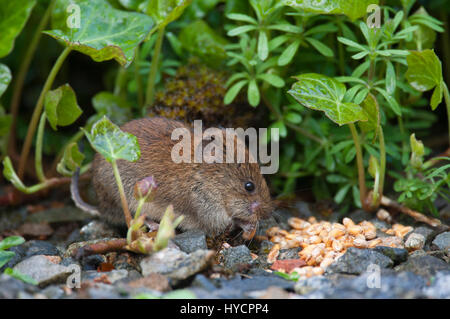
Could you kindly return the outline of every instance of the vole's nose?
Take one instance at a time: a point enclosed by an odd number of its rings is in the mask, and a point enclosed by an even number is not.
[[[254,213],[258,213],[258,210],[259,212],[261,206],[259,202],[256,201],[251,203],[250,208],[251,213],[256,214]]]

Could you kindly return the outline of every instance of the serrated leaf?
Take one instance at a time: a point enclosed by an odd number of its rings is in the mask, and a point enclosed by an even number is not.
[[[10,83],[12,78],[11,72],[9,68],[5,65],[0,63],[0,98],[6,90]]]
[[[94,61],[99,62],[114,59],[123,66],[128,66],[132,61],[134,57],[136,47],[143,41],[153,26],[153,22],[151,18],[145,15],[134,12],[128,12],[115,9],[105,0],[98,0],[94,1],[84,0],[56,0],[55,6],[52,15],[52,27],[55,29],[43,32],[62,42],[65,46],[90,56]],[[68,24],[71,19],[75,19],[76,12],[67,11],[70,5],[76,5],[80,9],[79,13],[80,23],[77,27],[75,22]]]
[[[54,130],[57,130],[57,126],[66,126],[70,125],[75,122],[82,113],[82,109],[78,106],[75,93],[69,84],[65,84],[54,90],[47,92],[44,102],[46,115],[49,122],[51,126]]]
[[[408,69],[405,75],[411,86],[417,90],[423,92],[436,88],[437,90],[442,91],[443,87],[442,82],[443,84],[442,67],[441,62],[433,50],[428,49],[423,51],[410,51],[410,55],[407,56]],[[442,100],[442,92],[434,92],[431,104],[433,111]]]
[[[9,54],[13,49],[15,40],[22,30],[26,23],[36,3],[36,0],[0,0],[0,58],[1,58]]]
[[[325,115],[337,124],[342,125],[359,121],[367,121],[367,115],[363,109],[357,104],[343,101],[346,91],[345,85],[335,79],[319,74],[311,73],[301,75],[296,77],[297,81],[288,92],[291,95],[301,104],[309,108],[325,112]]]
[[[80,167],[85,157],[84,154],[79,151],[77,143],[74,142],[69,144],[66,148],[63,156],[60,162],[57,167],[58,172],[63,175],[67,175],[71,176],[75,171],[79,167]]]
[[[23,237],[19,236],[9,236],[0,241],[0,250],[2,250],[9,249],[9,248],[23,244],[25,241],[25,239]]]
[[[122,131],[118,126],[113,123],[104,115],[103,118],[95,123],[91,129],[90,133],[83,129],[84,132],[92,147],[104,157],[110,163],[119,159],[123,159],[132,162],[136,162],[140,157],[140,150],[137,138],[132,134]]]
[[[179,39],[182,45],[187,51],[201,59],[209,65],[213,67],[217,67],[221,65],[223,61],[227,58],[225,47],[228,43],[228,41],[213,30],[207,23],[202,20],[198,20],[189,24],[183,28],[179,35]]]

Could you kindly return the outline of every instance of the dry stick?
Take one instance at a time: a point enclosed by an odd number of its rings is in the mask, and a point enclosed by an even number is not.
[[[33,113],[32,118],[29,124],[27,133],[24,144],[22,150],[19,164],[18,175],[19,179],[23,179],[26,165],[33,138],[44,104],[44,100],[46,93],[50,90],[55,78],[63,63],[66,58],[71,51],[71,48],[67,47],[61,54],[55,63],[45,83]]]
[[[31,42],[27,49],[18,73],[17,78],[14,83],[13,94],[10,107],[12,119],[10,130],[10,134],[8,138],[8,154],[12,157],[11,155],[17,153],[15,140],[16,136],[15,132],[19,107],[21,99],[24,82],[26,75],[42,35],[42,31],[47,24],[51,13],[52,4],[50,4],[46,12],[34,34]]]
[[[395,201],[392,200],[385,196],[382,196],[381,201],[381,205],[388,207],[394,208],[402,213],[407,215],[411,217],[420,222],[424,222],[433,227],[437,227],[443,225],[440,220],[434,218],[428,217],[423,214],[401,205]],[[448,228],[449,227],[444,225],[444,226]]]

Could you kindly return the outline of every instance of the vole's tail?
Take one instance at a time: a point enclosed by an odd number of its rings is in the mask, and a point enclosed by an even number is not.
[[[100,214],[97,208],[85,202],[81,197],[79,193],[79,189],[78,184],[79,180],[80,168],[77,168],[71,179],[71,184],[70,188],[71,192],[71,196],[76,206],[82,210],[96,217],[100,215]]]
[[[79,193],[79,188],[78,186],[79,182],[80,168],[78,167],[75,172],[72,176],[71,180],[71,184],[70,188],[71,194],[72,199],[77,207],[95,217],[99,216],[100,214],[97,208],[85,202],[81,197]],[[84,146],[82,142],[80,146],[80,151],[83,151]]]

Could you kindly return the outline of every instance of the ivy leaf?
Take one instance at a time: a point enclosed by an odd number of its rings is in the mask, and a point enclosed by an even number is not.
[[[431,101],[432,110],[435,110],[436,108],[442,100],[443,88],[443,84],[442,67],[441,62],[434,52],[435,51],[427,49],[423,51],[411,51],[407,58],[408,69],[405,76],[413,88],[419,91],[424,92],[435,88]]]
[[[131,107],[126,100],[109,92],[104,91],[98,93],[94,96],[92,100],[92,104],[97,113],[95,116],[99,119],[104,115],[111,119],[112,122],[118,125],[122,125],[129,121],[132,117]]]
[[[198,20],[185,26],[180,33],[179,39],[183,46],[187,51],[203,60],[209,65],[215,67],[219,67],[227,57],[225,46],[229,42],[213,30],[207,23],[202,20]]]
[[[377,104],[377,102],[372,94],[368,94],[363,102],[362,101],[361,107],[366,111],[368,120],[367,122],[360,122],[358,123],[360,127],[363,132],[368,132],[374,130],[376,131],[378,126],[380,125],[380,121],[379,110]]]
[[[320,74],[310,73],[300,75],[296,77],[297,81],[288,92],[291,95],[300,103],[305,106],[312,109],[322,111],[334,122],[340,125],[348,124],[359,121],[368,121],[366,112],[357,104],[343,101],[346,90],[345,85],[334,79]]]
[[[25,241],[25,239],[23,237],[19,236],[9,236],[0,241],[0,250],[3,250],[11,248],[11,247],[20,245],[24,243]]]
[[[46,115],[51,126],[54,130],[57,130],[57,126],[66,126],[70,125],[75,122],[82,113],[82,111],[78,105],[75,93],[69,84],[65,84],[54,90],[47,92],[44,102]]]
[[[72,176],[72,175],[78,167],[80,167],[85,157],[84,154],[79,151],[77,143],[73,142],[68,145],[65,150],[63,156],[61,160],[57,166],[57,171],[64,176]]]
[[[36,3],[36,0],[16,0],[12,1],[6,0],[0,0],[0,58],[1,58],[9,54],[13,49],[15,40],[25,25]]]
[[[119,159],[123,159],[132,162],[136,162],[140,157],[140,150],[137,138],[132,134],[122,131],[118,126],[113,123],[104,115],[103,118],[95,123],[91,129],[90,133],[83,129],[84,132],[92,147],[103,156],[110,163]]]
[[[12,77],[11,73],[9,69],[6,65],[0,63],[0,98],[6,90],[9,85],[11,81]]]
[[[52,25],[55,30],[45,31],[43,32],[58,40],[62,41],[64,45],[82,53],[90,56],[94,61],[99,62],[114,59],[123,66],[128,66],[133,60],[136,47],[143,41],[151,29],[153,22],[151,18],[145,15],[134,12],[127,12],[115,9],[105,0],[98,0],[94,1],[84,0],[56,0],[55,7],[52,14]],[[77,12],[67,11],[67,8],[71,5],[76,5],[80,9],[79,13],[80,23],[77,28],[77,24],[71,25],[67,23],[70,21],[75,20]]]
[[[322,1],[304,0],[284,0],[283,2],[285,5],[300,9],[301,9],[307,12],[311,12],[321,14],[344,14],[348,16],[353,21],[366,15],[367,7],[371,4],[377,4],[380,2],[377,0],[326,0]]]
[[[152,17],[156,22],[159,28],[164,27],[168,24],[175,20],[179,18],[186,8],[191,2],[193,0],[146,0],[147,8],[146,13]]]

